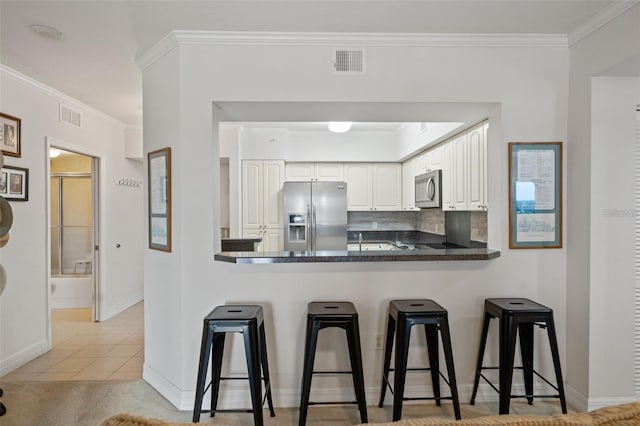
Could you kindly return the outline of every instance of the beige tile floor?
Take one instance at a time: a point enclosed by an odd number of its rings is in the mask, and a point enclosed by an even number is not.
[[[90,309],[64,309],[52,311],[52,350],[3,377],[3,381],[52,381],[97,380],[131,380],[141,378],[144,353],[143,318],[143,303],[141,302],[112,318],[103,322],[93,322]]]

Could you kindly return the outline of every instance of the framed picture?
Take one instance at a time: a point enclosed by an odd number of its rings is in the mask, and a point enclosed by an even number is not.
[[[17,157],[21,157],[21,119],[0,112],[0,149],[4,155],[8,156]]]
[[[562,248],[562,142],[542,142],[526,143],[510,142],[509,147],[509,248],[514,249]]]
[[[28,184],[29,170],[25,168],[15,167],[6,165],[0,169],[0,196],[10,201],[28,201]]]
[[[148,153],[148,180],[149,184],[148,193],[149,229],[149,248],[169,252],[171,252],[171,152],[170,148],[165,148],[154,151]]]

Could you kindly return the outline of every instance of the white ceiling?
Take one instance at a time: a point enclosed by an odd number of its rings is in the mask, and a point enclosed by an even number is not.
[[[142,122],[142,92],[141,73],[134,60],[173,30],[320,32],[430,33],[529,34],[570,34],[616,3],[629,3],[635,0],[399,0],[306,0],[284,1],[269,0],[199,1],[122,1],[116,0],[54,1],[0,0],[0,62],[110,115],[130,126],[139,126]],[[64,40],[45,39],[29,31],[28,25],[42,24],[54,27],[64,33]]]

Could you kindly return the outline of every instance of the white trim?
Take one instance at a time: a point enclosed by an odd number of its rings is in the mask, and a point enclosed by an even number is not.
[[[4,359],[0,360],[0,376],[3,376],[20,367],[35,359],[51,350],[50,340],[43,339],[13,354],[8,356]]]
[[[568,48],[568,36],[561,34],[440,34],[418,33],[337,33],[297,32],[183,31],[175,30],[168,34],[136,60],[139,67],[143,70],[178,46],[187,45],[223,45],[284,46],[326,46],[331,47],[348,46],[371,47],[525,47]]]
[[[146,361],[143,365],[143,379],[155,389],[166,399],[177,408],[182,411],[193,409],[193,402],[195,398],[195,392],[191,391],[192,396],[190,406],[189,404],[189,400],[182,395],[189,395],[189,392],[183,392],[174,384],[151,367],[150,367]]]
[[[580,392],[570,385],[565,384],[565,394],[566,400],[568,405],[574,408],[579,412],[583,412],[588,410],[588,397]]]
[[[135,61],[142,71],[143,71],[165,55],[170,52],[178,46],[178,41],[174,35],[175,31],[172,31],[165,36],[148,50],[137,58]]]
[[[628,397],[622,397],[600,398],[590,398],[588,405],[588,411],[592,411],[597,409],[624,404],[635,402],[637,402],[636,398],[632,396]]]
[[[106,120],[125,128],[127,125],[121,121],[103,112],[59,91],[17,71],[5,65],[0,63],[0,74],[12,79],[38,91],[54,98],[60,102],[83,109],[88,112],[95,114]]]
[[[634,0],[630,1],[616,1],[612,2],[597,13],[568,34],[569,47],[577,43],[584,38],[601,27],[605,25],[639,3],[639,0]]]
[[[144,293],[145,292],[141,291],[107,308],[100,309],[100,316],[99,321],[104,321],[118,314],[140,302],[144,299]]]

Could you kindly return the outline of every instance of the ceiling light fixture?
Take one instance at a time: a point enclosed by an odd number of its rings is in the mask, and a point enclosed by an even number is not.
[[[29,25],[29,30],[42,37],[47,39],[60,40],[64,39],[64,34],[60,31],[52,27],[45,25],[38,24]]]
[[[336,133],[344,133],[350,130],[353,123],[351,122],[329,122],[328,127],[329,131]]]
[[[54,158],[58,157],[61,153],[61,151],[57,149],[53,148],[51,148],[50,151],[50,158]]]

